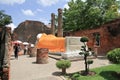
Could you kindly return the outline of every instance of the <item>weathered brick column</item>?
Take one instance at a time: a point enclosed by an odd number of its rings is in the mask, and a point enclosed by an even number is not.
[[[58,31],[57,36],[59,37],[63,37],[63,33],[62,22],[62,9],[60,7],[58,10]]]
[[[36,49],[34,47],[30,47],[29,50],[29,56],[31,57],[35,57],[36,55]]]
[[[55,34],[55,14],[53,12],[51,15],[51,31],[54,36]]]
[[[12,46],[11,37],[10,33],[11,35],[11,27],[6,27],[2,28],[1,26],[0,31],[1,33],[0,34],[4,36],[2,39],[0,36],[1,41],[3,42],[1,43],[5,45],[6,46],[0,45],[1,46],[0,50],[1,48],[1,55],[3,52],[3,56],[0,57],[1,58],[3,58],[3,60],[1,59],[0,61],[4,64],[0,64],[3,66],[2,69],[1,71],[0,69],[0,80],[9,80],[10,78],[10,55],[12,51]],[[4,43],[2,40],[6,41]],[[3,32],[2,33],[2,31],[3,31]],[[5,34],[4,35],[4,33],[5,33]],[[4,51],[5,51],[5,52],[4,53]]]
[[[48,49],[46,48],[39,48],[41,49],[37,49],[37,50],[36,63],[40,64],[44,64],[48,63]]]

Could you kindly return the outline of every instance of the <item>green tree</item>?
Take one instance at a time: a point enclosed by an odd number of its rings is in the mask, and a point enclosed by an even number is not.
[[[87,60],[87,58],[90,54],[88,49],[87,51],[87,47],[86,42],[88,42],[88,38],[87,37],[83,37],[79,40],[82,42],[83,42],[84,46],[83,44],[81,51],[83,51],[78,54],[83,55],[84,55],[85,65],[85,75],[87,75],[89,71],[89,65],[93,63],[93,60]]]
[[[71,30],[73,31],[86,29],[98,27],[99,25],[104,24],[104,23],[114,19],[120,17],[118,10],[119,12],[120,3],[119,5],[120,1],[118,0],[83,0],[85,1],[81,0],[70,0],[72,1],[68,2],[69,9],[67,9],[65,8],[63,12],[63,18],[64,30]]]
[[[3,12],[5,11],[0,10],[0,26],[4,26],[9,24],[12,23],[12,19],[11,16],[8,15]]]

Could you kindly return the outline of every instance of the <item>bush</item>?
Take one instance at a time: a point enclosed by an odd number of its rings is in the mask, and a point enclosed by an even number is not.
[[[93,60],[88,60],[87,62],[88,64],[92,64],[93,62]]]
[[[108,60],[114,63],[120,63],[120,48],[115,48],[117,49],[112,50],[107,53],[107,56]]]
[[[83,37],[79,40],[82,42],[88,42],[90,40],[86,37]]]
[[[71,66],[71,62],[68,60],[61,60],[57,62],[56,65],[59,69],[62,69],[62,73],[65,74],[66,74],[66,68],[69,68]]]
[[[71,79],[74,80],[79,80],[80,74],[78,73],[76,73],[72,75]]]

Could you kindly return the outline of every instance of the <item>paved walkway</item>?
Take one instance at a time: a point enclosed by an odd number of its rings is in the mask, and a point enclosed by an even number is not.
[[[11,64],[10,75],[10,80],[65,80],[62,76],[58,76],[60,73],[62,71],[58,69],[55,64],[56,64],[57,60],[50,58],[49,59],[49,63],[45,64],[36,64],[36,58],[34,57],[30,57],[27,55],[21,55],[23,56],[19,56],[18,60],[16,59],[13,58],[15,57],[11,57],[11,62],[10,60]],[[71,73],[79,71],[84,69],[84,61],[73,61],[71,66],[68,70],[67,68],[67,73]],[[105,59],[101,59],[102,58],[98,59],[94,59],[94,62],[91,66],[90,64],[90,68],[92,68],[102,66],[109,65],[109,61]]]

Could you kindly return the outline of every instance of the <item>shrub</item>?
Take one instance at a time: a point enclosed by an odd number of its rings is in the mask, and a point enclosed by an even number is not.
[[[74,80],[79,80],[80,74],[78,73],[76,73],[72,75],[71,79]]]
[[[84,36],[85,37],[83,37],[79,40],[82,42],[88,42],[90,40],[88,38]]]
[[[120,63],[120,48],[115,48],[117,49],[112,50],[107,53],[107,56],[108,60],[114,63]]]
[[[66,74],[66,68],[69,68],[71,66],[71,62],[68,60],[61,60],[57,62],[56,65],[59,69],[62,69],[62,73],[65,74]]]
[[[84,55],[85,67],[85,71],[86,75],[89,74],[89,65],[93,63],[93,61],[91,60],[87,60],[87,58],[90,54],[88,49],[87,51],[87,46],[86,42],[90,41],[89,40],[87,37],[83,37],[80,39],[81,43],[82,41],[84,45],[80,47],[82,48],[80,53],[78,54],[83,55]]]
[[[88,60],[87,62],[89,65],[93,63],[93,60]]]

